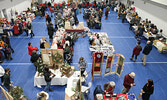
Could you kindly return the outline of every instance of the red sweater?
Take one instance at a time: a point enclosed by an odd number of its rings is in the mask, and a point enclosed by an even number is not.
[[[33,49],[34,50],[38,51],[38,49],[39,48],[35,47],[28,46],[28,53],[31,57],[32,53]]]
[[[131,87],[131,85],[129,85],[134,83],[134,79],[129,76],[129,74],[128,74],[124,77],[124,81],[123,86],[128,89],[132,88]]]
[[[133,54],[134,54],[138,56],[139,55],[141,50],[142,50],[142,47],[140,46],[136,46],[133,50]]]
[[[17,24],[16,23],[13,27],[14,31],[14,34],[19,34],[19,28]]]

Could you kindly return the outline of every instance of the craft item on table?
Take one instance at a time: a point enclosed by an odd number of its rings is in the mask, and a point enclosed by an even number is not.
[[[84,29],[84,23],[83,22],[79,22],[79,25],[75,28],[78,29]]]
[[[45,48],[49,48],[50,47],[49,42],[45,42],[44,45]]]
[[[37,61],[37,67],[38,75],[37,76],[41,75],[44,69],[44,65],[41,58],[40,57]]]
[[[103,95],[101,94],[96,94],[96,100],[104,100]]]
[[[66,66],[62,65],[60,69],[61,74],[62,73],[61,77],[65,76],[64,75],[69,78],[70,77],[72,76],[74,72],[71,68],[71,66]]]
[[[69,21],[66,21],[65,24],[65,29],[72,29],[72,26],[71,26]]]
[[[54,63],[62,63],[63,61],[63,57],[60,53],[56,52],[58,53],[52,55],[53,64]]]
[[[53,64],[53,69],[55,70],[59,69],[59,66],[55,64]]]
[[[23,88],[19,86],[15,86],[12,88],[10,93],[14,100],[28,100],[24,94],[23,93]]]
[[[43,64],[47,64],[48,66],[50,63],[49,54],[42,54],[43,60]]]

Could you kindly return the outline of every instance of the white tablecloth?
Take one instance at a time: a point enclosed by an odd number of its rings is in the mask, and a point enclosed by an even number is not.
[[[5,73],[5,72],[2,66],[0,64],[0,77],[4,75]]]
[[[155,35],[151,33],[150,32],[151,36],[147,33],[145,32],[144,31],[143,36],[147,39],[149,39],[149,37],[154,37],[155,38],[157,36]]]
[[[104,54],[104,56],[108,56],[109,54],[113,54],[115,51],[114,46],[112,45],[108,36],[107,33],[103,32],[96,32],[94,33],[88,33],[88,36],[91,37],[95,38],[95,35],[96,33],[100,35],[99,36],[101,40],[102,44],[99,46],[100,45],[90,46],[89,49],[90,51],[95,52],[103,52]]]
[[[65,76],[61,77],[61,72],[58,70],[55,71],[51,70],[56,76],[52,79],[51,84],[52,85],[66,85],[68,80],[69,79]],[[36,86],[40,88],[41,88],[41,85],[46,85],[46,83],[44,77],[45,76],[38,76],[37,77],[38,73],[37,71],[34,77],[34,86]],[[79,71],[75,71],[74,74],[69,78],[78,77],[78,75],[81,73]]]

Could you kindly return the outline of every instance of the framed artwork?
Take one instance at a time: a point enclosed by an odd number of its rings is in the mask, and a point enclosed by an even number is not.
[[[115,73],[120,77],[123,70],[124,63],[125,57],[123,55],[119,55],[118,61],[117,64]]]
[[[109,55],[107,58],[106,62],[106,66],[104,76],[111,74],[112,68],[114,57],[114,55]]]
[[[93,57],[92,70],[92,81],[94,77],[95,76],[101,76],[102,68],[104,56],[105,55],[101,52],[95,52],[94,54],[93,52]]]

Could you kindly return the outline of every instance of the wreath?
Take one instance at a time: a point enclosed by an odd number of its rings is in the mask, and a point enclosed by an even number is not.
[[[54,63],[62,63],[63,61],[63,56],[61,54],[57,52],[56,54],[52,55],[53,64]]]

